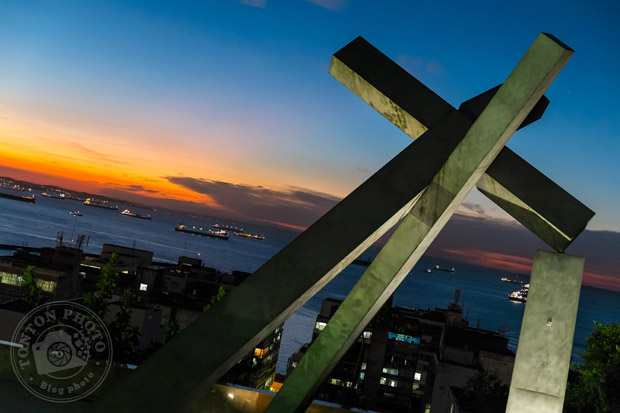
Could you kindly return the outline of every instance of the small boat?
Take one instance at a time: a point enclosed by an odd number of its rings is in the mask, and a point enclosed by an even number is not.
[[[130,212],[128,209],[126,209],[120,213],[123,215],[142,219],[151,220],[151,216],[149,215],[143,215],[135,213]]]
[[[455,271],[454,267],[450,268],[442,268],[438,265],[435,265],[434,269],[438,271],[450,272],[451,273],[455,272]]]
[[[423,271],[427,273],[432,273],[432,269],[431,268],[427,268]]]
[[[506,278],[508,277],[504,277],[500,279],[502,280],[500,281],[506,282],[518,284],[522,285],[523,283],[523,281],[513,280]]]
[[[71,211],[67,213],[70,215],[75,216],[82,216],[83,214],[79,211]]]

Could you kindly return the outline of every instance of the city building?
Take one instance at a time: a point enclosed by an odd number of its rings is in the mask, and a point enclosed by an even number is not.
[[[26,293],[25,287],[26,281],[24,274],[29,266],[33,266],[33,274],[37,286],[47,301],[73,298],[80,295],[83,275],[80,270],[80,264],[82,256],[82,250],[61,246],[54,248],[40,248],[37,252],[19,249],[11,256],[0,256],[0,303],[24,297]]]
[[[249,354],[241,360],[228,372],[220,379],[220,382],[230,382],[239,385],[265,390],[269,390],[274,383],[276,366],[278,358],[282,334],[282,326],[275,328],[273,333],[264,339],[254,348],[253,352]]]
[[[431,412],[451,411],[442,410],[475,372],[483,369],[493,372],[509,383],[515,354],[507,349],[508,340],[499,334],[469,327],[459,304],[460,293],[457,289],[454,301],[445,309],[424,310],[393,306],[389,299],[333,369],[326,380],[320,387],[315,398],[351,407],[381,411]],[[312,342],[316,339],[341,304],[341,300],[326,298],[323,303],[314,327]],[[289,358],[287,366],[287,377],[298,364],[309,347],[307,343]]]

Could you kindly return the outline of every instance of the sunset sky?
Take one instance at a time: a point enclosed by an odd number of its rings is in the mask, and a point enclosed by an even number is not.
[[[577,51],[545,95],[552,101],[542,120],[516,133],[508,146],[598,213],[588,229],[611,235],[620,256],[620,140],[619,70],[620,64],[620,6],[617,2],[533,1],[509,2],[443,2],[323,0],[246,0],[178,2],[138,1],[58,1],[2,1],[0,10],[0,175],[164,206],[300,228],[306,227],[411,142],[409,138],[328,74],[330,56],[360,34],[454,106],[502,82],[540,31],[551,33]],[[478,193],[472,193],[460,213],[490,222],[510,222],[509,217]],[[606,261],[605,277],[619,276],[617,261]],[[476,246],[453,248],[462,255]]]

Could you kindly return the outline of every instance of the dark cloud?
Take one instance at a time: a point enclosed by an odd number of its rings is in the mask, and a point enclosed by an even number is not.
[[[118,188],[134,192],[140,192],[155,193],[159,193],[159,191],[154,190],[145,188],[141,185],[130,185],[126,186],[122,186]]]
[[[279,191],[257,186],[234,184],[226,182],[178,176],[167,176],[163,178],[170,182],[209,197],[217,204],[218,212],[244,219],[259,220],[301,227],[307,227],[338,202],[339,199],[330,195],[294,187],[286,191]]]
[[[121,185],[114,183],[107,182],[106,185],[111,188],[114,188],[115,193],[116,192],[120,191],[133,192],[131,193],[140,192],[152,194],[158,194],[161,192],[156,190],[145,188],[144,186],[135,184],[131,185]]]
[[[337,203],[339,199],[330,195],[295,187],[281,192],[260,186],[242,185],[219,181],[179,176],[163,177],[170,182],[211,198],[217,204],[217,208],[187,201],[147,197],[143,187],[136,185],[107,189],[105,195],[118,197],[163,207],[243,220],[282,224],[306,228]],[[517,222],[490,218],[481,205],[465,203],[459,213],[454,215],[427,251],[429,256],[442,257],[497,268],[505,272],[512,271],[526,274],[537,249],[551,250],[546,244]],[[584,283],[610,289],[620,290],[620,233],[611,231],[595,231],[585,230],[567,250],[568,254],[586,257]]]
[[[478,204],[474,204],[466,202],[463,202],[460,206],[456,213],[461,215],[472,216],[485,217],[490,218],[490,217],[486,210],[482,206]]]

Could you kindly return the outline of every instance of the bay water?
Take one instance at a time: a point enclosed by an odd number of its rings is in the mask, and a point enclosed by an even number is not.
[[[286,229],[162,209],[156,210],[129,208],[132,212],[151,216],[153,220],[143,220],[121,215],[122,204],[117,211],[87,206],[78,201],[43,197],[35,191],[37,202],[32,204],[0,198],[0,244],[6,244],[35,247],[55,247],[58,233],[63,233],[63,244],[69,244],[83,233],[89,243],[82,246],[85,252],[100,253],[103,243],[109,243],[153,251],[155,261],[176,262],[181,255],[202,259],[205,266],[228,272],[235,270],[253,272],[292,240],[299,233]],[[525,305],[507,300],[508,293],[520,289],[519,285],[500,281],[502,277],[515,278],[514,274],[503,273],[496,270],[428,256],[424,256],[394,293],[394,305],[425,309],[438,307],[444,308],[452,301],[456,289],[460,289],[464,315],[472,326],[502,333],[509,339],[509,348],[516,350]],[[316,316],[324,299],[328,297],[344,299],[366,268],[351,264],[286,321],[277,368],[278,373],[284,373],[288,357],[305,343],[310,341]],[[573,362],[580,363],[580,354],[585,350],[585,340],[594,327],[593,321],[604,323],[620,322],[620,293],[583,285],[581,295],[573,348]],[[247,233],[264,235],[266,239],[262,241],[231,235],[229,240],[207,238],[174,231],[179,223],[206,229],[217,223],[244,228]],[[430,273],[423,271],[436,265],[446,268],[455,267],[454,273],[437,271]],[[373,245],[362,257],[373,257],[379,250]],[[68,212],[80,210],[84,216],[72,216]],[[529,281],[527,275],[520,275],[519,280]],[[0,251],[0,255],[10,255],[11,251]]]

